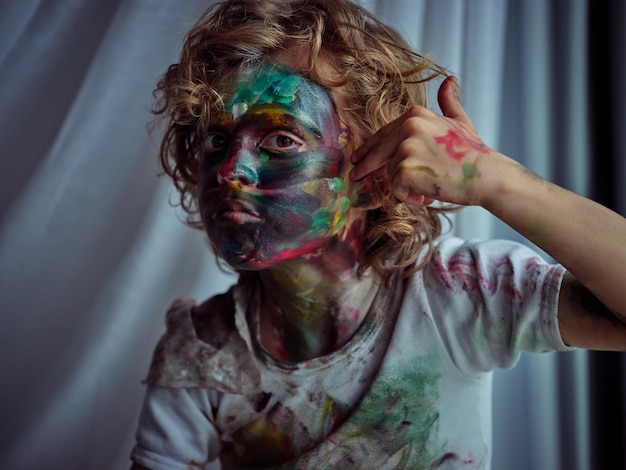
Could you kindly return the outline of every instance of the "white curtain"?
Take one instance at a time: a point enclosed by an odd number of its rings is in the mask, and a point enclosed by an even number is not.
[[[0,371],[3,380],[0,404],[0,469],[127,469],[151,351],[164,328],[164,310],[177,295],[202,299],[224,290],[235,278],[219,270],[201,234],[183,226],[181,212],[169,204],[175,194],[166,180],[159,178],[156,157],[159,134],[149,132],[151,93],[160,74],[177,58],[185,32],[212,1],[180,0],[0,0],[0,211]],[[579,0],[547,2],[543,0],[362,0],[365,6],[404,33],[415,47],[430,54],[457,75],[463,87],[465,105],[487,145],[498,147],[536,172],[578,192],[588,195],[590,166],[587,120],[587,1]],[[498,372],[494,376],[494,469],[589,469],[588,356],[582,351],[564,355],[524,356],[515,370]],[[484,211],[470,207],[456,216],[455,233],[467,238],[520,237]],[[617,121],[623,155],[626,123]],[[626,210],[624,186],[619,191],[621,210]],[[620,103],[626,109],[626,97],[621,87]]]

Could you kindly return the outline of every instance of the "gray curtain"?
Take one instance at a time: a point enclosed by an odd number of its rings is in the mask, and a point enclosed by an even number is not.
[[[218,268],[201,234],[183,226],[181,212],[170,204],[174,194],[168,182],[158,176],[156,157],[159,132],[149,132],[151,93],[158,77],[177,57],[185,32],[211,1],[117,0],[0,0],[0,213],[0,372],[3,380],[0,404],[0,469],[127,469],[146,373],[153,347],[164,328],[164,311],[177,295],[202,299],[227,288],[234,278]],[[486,143],[504,151],[544,177],[626,213],[626,130],[625,53],[626,8],[619,1],[600,7],[589,0],[365,0],[361,3],[405,34],[412,44],[455,72],[463,86],[465,106]],[[571,469],[624,468],[626,362],[623,354],[596,355],[580,351],[564,354],[524,355],[516,368],[494,374],[494,469]],[[527,242],[481,209],[467,208],[455,217],[455,233],[466,238],[508,238]],[[623,467],[598,467],[599,455],[607,455]],[[604,28],[591,27],[589,19],[595,15],[606,23]],[[607,423],[619,426],[608,439]]]

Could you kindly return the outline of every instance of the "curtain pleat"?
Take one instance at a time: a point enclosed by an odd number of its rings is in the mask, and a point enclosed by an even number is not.
[[[587,98],[590,110],[589,129],[591,153],[591,197],[622,214],[626,214],[626,92],[623,87],[626,82],[626,67],[624,63],[626,51],[626,6],[623,2],[590,2],[588,23],[590,31],[588,39],[589,49],[587,60],[590,76]],[[626,469],[626,354],[611,352],[590,352],[589,369],[591,448],[592,468]]]

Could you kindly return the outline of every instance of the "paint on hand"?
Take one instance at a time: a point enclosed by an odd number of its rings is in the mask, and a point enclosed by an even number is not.
[[[463,173],[463,184],[468,184],[472,180],[479,178],[481,174],[477,167],[475,163],[463,163],[462,167]]]
[[[483,153],[486,152],[487,148],[482,142],[477,142],[469,138],[457,130],[450,129],[445,136],[435,137],[436,142],[445,146],[446,153],[453,159],[457,161],[460,161],[471,152],[476,151]]]

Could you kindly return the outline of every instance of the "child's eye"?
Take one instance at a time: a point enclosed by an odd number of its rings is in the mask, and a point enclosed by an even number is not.
[[[211,132],[205,135],[202,146],[202,151],[205,153],[211,153],[216,152],[222,150],[226,148],[228,144],[228,137],[224,134],[220,132]]]
[[[305,143],[298,137],[291,133],[284,131],[276,131],[265,136],[261,142],[260,146],[266,150],[282,152],[290,150],[293,151],[304,151]]]

